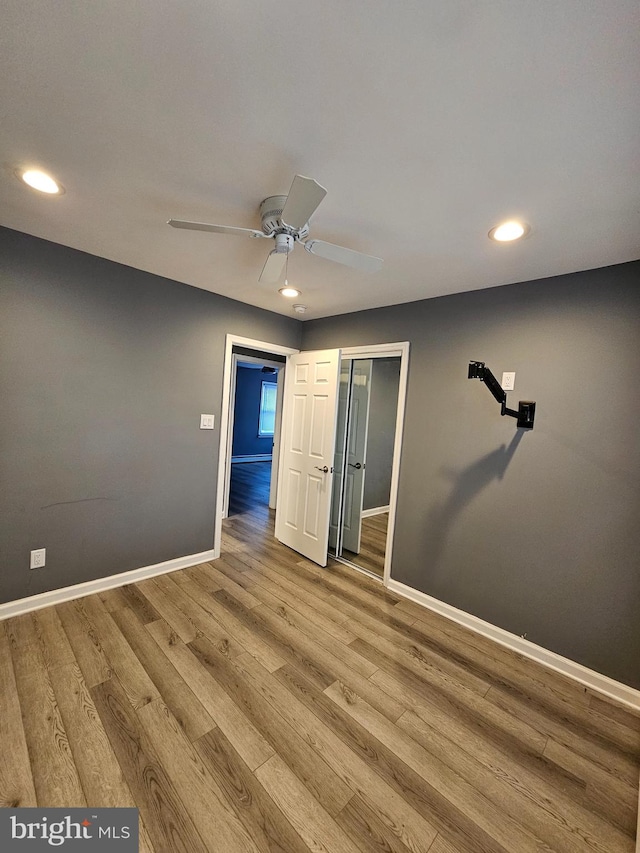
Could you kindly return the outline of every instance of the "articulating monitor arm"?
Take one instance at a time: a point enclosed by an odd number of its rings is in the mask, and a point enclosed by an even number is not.
[[[469,365],[468,376],[469,379],[479,379],[484,382],[491,392],[494,397],[501,406],[501,415],[506,415],[517,418],[517,426],[526,429],[533,429],[536,404],[532,401],[519,401],[519,407],[517,411],[506,407],[507,396],[490,369],[486,367],[484,362],[478,361],[470,361]]]

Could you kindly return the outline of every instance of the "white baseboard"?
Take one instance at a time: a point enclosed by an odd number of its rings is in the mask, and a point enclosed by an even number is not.
[[[137,582],[141,580],[206,562],[214,558],[214,549],[203,552],[176,558],[164,562],[93,580],[45,592],[24,598],[0,604],[0,621],[7,618],[22,615],[26,613],[128,584]]]
[[[388,505],[368,509],[361,512],[361,517],[364,518],[390,512],[390,506]]]
[[[258,462],[261,461],[272,461],[272,454],[256,454],[258,455],[236,456],[232,456],[231,460],[232,464],[235,463]]]
[[[640,691],[621,683],[505,630],[397,581],[390,579],[388,585],[389,590],[442,615],[463,626],[550,669],[562,674],[603,695],[635,710],[640,710]]]

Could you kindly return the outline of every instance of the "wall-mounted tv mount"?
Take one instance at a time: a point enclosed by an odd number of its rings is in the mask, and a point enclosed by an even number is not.
[[[507,395],[491,371],[486,367],[484,362],[478,361],[469,361],[468,379],[479,379],[484,382],[495,398],[501,405],[501,415],[506,415],[517,418],[517,426],[526,429],[533,429],[536,403],[532,401],[519,401],[518,411],[506,407]]]

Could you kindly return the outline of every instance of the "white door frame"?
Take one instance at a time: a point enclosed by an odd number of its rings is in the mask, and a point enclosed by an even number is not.
[[[341,348],[342,358],[367,358],[400,357],[400,371],[392,468],[388,526],[385,547],[385,556],[383,582],[384,586],[389,585],[392,554],[392,549],[396,515],[403,430],[406,400],[408,372],[409,341],[366,346],[346,347]]]
[[[230,432],[230,420],[232,389],[232,370],[234,361],[233,356],[233,347],[238,346],[267,353],[287,356],[300,351],[296,349],[228,333],[225,340],[225,351],[223,373],[222,396],[218,466],[217,490],[216,497],[216,510],[214,522],[214,536],[213,559],[220,558],[221,547],[222,523],[225,511],[225,501],[227,470],[231,463],[231,448],[232,436]]]
[[[277,389],[273,447],[271,476],[269,498],[269,508],[275,510],[277,502],[277,497],[279,485],[279,465],[281,445],[282,416],[284,392],[284,383],[285,369],[279,369],[277,375]]]

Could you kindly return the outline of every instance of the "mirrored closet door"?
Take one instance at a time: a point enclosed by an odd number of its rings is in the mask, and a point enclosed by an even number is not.
[[[383,578],[399,390],[401,360],[399,356],[370,358],[345,358],[341,360],[329,546],[330,553],[379,578]]]

